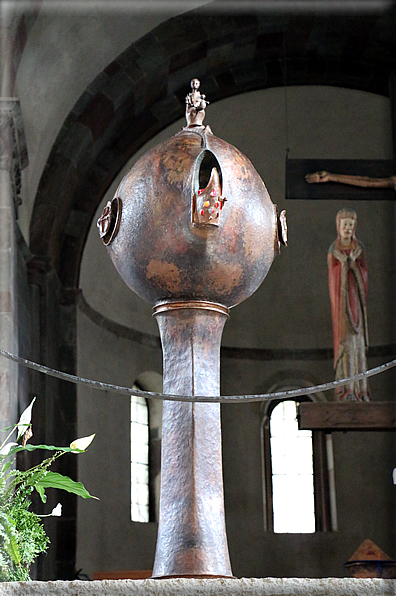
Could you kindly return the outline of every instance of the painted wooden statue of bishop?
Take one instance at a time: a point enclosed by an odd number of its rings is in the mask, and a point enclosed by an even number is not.
[[[333,327],[334,365],[336,380],[344,379],[366,371],[366,356],[368,345],[367,311],[366,304],[368,284],[368,273],[364,246],[355,236],[357,221],[357,215],[355,211],[348,209],[343,209],[338,212],[336,217],[337,231],[337,238],[330,247],[328,252],[329,286]],[[369,394],[367,378],[351,382],[336,388],[335,395],[336,401],[369,401]]]

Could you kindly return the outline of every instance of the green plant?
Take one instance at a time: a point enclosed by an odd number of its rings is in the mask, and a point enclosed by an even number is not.
[[[58,473],[49,471],[51,464],[66,453],[83,453],[92,441],[95,435],[78,439],[72,442],[69,447],[61,447],[26,444],[32,435],[31,426],[31,415],[35,398],[22,414],[17,424],[5,430],[10,432],[0,446],[0,581],[26,581],[30,579],[29,572],[30,566],[39,554],[47,550],[49,542],[41,520],[42,516],[30,511],[32,491],[36,490],[45,504],[47,498],[45,492],[46,488],[55,488],[64,490],[86,498],[96,498],[89,494],[83,484]],[[43,450],[55,452],[38,464],[24,472],[15,468],[16,454],[21,451],[34,451]],[[59,503],[48,515],[61,516],[61,507]],[[8,441],[17,430],[17,442]]]

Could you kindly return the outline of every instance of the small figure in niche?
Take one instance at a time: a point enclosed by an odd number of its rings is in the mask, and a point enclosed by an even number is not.
[[[334,365],[336,381],[367,371],[366,356],[368,346],[367,304],[368,272],[364,246],[355,236],[357,221],[357,213],[350,209],[342,209],[337,213],[336,220],[338,237],[331,245],[328,253],[329,287],[333,328]],[[336,388],[335,393],[335,401],[369,401],[368,379],[364,378]]]

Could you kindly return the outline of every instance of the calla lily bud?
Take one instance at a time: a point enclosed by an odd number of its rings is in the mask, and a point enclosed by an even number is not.
[[[70,448],[73,450],[85,451],[90,444],[93,440],[95,436],[95,434],[90,435],[90,436],[77,439],[70,444]]]
[[[34,397],[30,404],[24,411],[21,415],[20,419],[17,425],[18,429],[18,435],[17,439],[19,440],[25,432],[27,428],[30,424],[31,422],[32,412],[32,408],[34,403],[36,399],[36,397]]]

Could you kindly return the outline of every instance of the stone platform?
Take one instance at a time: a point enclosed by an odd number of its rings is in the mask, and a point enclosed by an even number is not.
[[[396,580],[376,579],[346,579],[332,578],[320,579],[288,578],[284,579],[276,578],[259,579],[255,578],[244,578],[240,579],[215,579],[199,580],[195,579],[141,580],[66,581],[0,583],[0,596],[126,596],[283,596],[385,596],[396,595]]]

